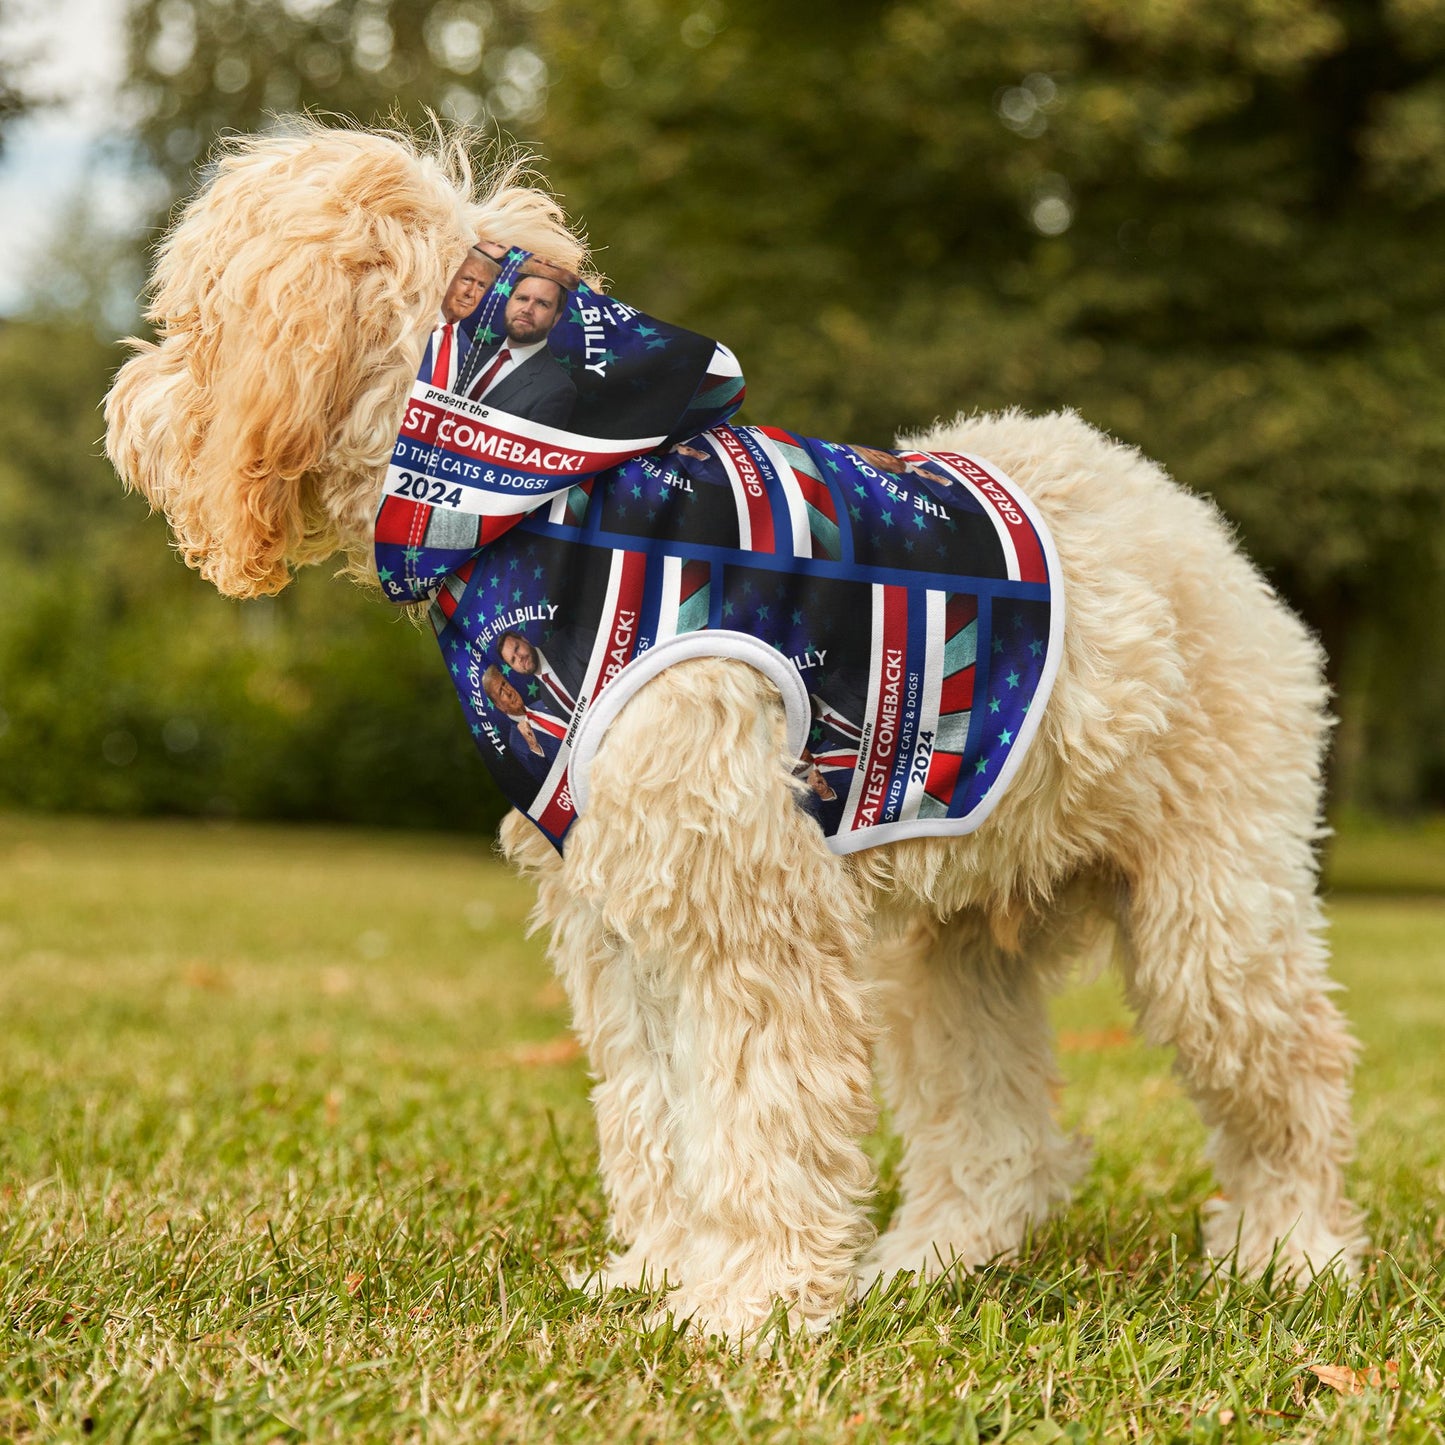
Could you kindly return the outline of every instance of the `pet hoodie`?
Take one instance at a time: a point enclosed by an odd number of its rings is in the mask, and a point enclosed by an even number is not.
[[[552,282],[562,305],[543,345],[512,342],[508,306],[522,281],[559,272],[514,247],[478,309],[461,323],[467,356],[450,391],[418,377],[395,448],[375,526],[375,558],[383,592],[399,605],[430,601],[429,615],[476,744],[498,787],[559,848],[586,800],[589,762],[624,702],[661,669],[688,657],[729,656],[751,664],[778,686],[805,805],[839,854],[905,837],[972,832],[994,807],[1035,734],[1062,652],[1063,603],[1057,558],[1048,532],[1017,485],[984,458],[965,454],[900,452],[819,441],[771,427],[729,425],[744,396],[742,372],[728,348],[637,311],[573,278]],[[532,396],[546,396],[546,421],[526,415]]]

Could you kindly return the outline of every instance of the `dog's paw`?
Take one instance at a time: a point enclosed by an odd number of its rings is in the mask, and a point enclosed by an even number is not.
[[[761,1356],[770,1356],[785,1337],[795,1339],[823,1334],[832,1326],[835,1310],[805,1312],[795,1304],[790,1306],[778,1299],[739,1299],[719,1290],[689,1290],[681,1287],[668,1293],[665,1303],[648,1316],[647,1323],[652,1329],[663,1325],[691,1331],[735,1349],[745,1349]]]
[[[600,1265],[590,1270],[573,1270],[568,1277],[572,1287],[600,1297],[614,1290],[653,1291],[670,1287],[667,1267],[653,1264],[645,1250],[635,1246],[622,1254],[610,1256]]]
[[[1356,1279],[1367,1242],[1358,1213],[1349,1205],[1339,1205],[1330,1219],[1323,1218],[1317,1213],[1264,1208],[1242,1209],[1233,1200],[1218,1198],[1207,1201],[1203,1211],[1203,1242],[1206,1255],[1233,1268],[1239,1275],[1256,1279],[1271,1270],[1275,1279],[1305,1281],[1318,1275],[1332,1274],[1344,1280]]]
[[[1088,1171],[1093,1142],[1085,1136],[1056,1134],[1040,1144],[1032,1154],[976,1161],[966,1186],[949,1174],[917,1177],[912,1181],[917,1197],[931,1201],[926,1208],[916,1202],[906,1204],[863,1259],[856,1276],[860,1293],[880,1283],[885,1288],[898,1275],[909,1274],[932,1280],[953,1272],[972,1272],[992,1263],[1013,1260],[1031,1224],[1044,1220],[1069,1200],[1079,1179]]]
[[[938,1234],[910,1229],[892,1229],[881,1235],[860,1263],[855,1275],[859,1295],[876,1286],[886,1290],[896,1278],[907,1275],[932,1280],[951,1273],[970,1273],[990,1263],[1012,1259],[1023,1231],[1021,1224],[1017,1229],[987,1233],[972,1229],[952,1228]]]

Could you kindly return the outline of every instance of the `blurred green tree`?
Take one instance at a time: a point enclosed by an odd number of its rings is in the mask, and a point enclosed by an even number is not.
[[[964,408],[1070,406],[1166,463],[1182,481],[1217,498],[1256,557],[1324,638],[1346,718],[1337,778],[1346,799],[1404,804],[1438,782],[1445,758],[1433,712],[1445,666],[1421,590],[1445,569],[1445,9],[1427,0],[1032,0],[898,0],[891,4],[699,0],[687,7],[621,0],[604,11],[555,5],[540,17],[551,85],[540,135],[553,156],[552,178],[585,219],[619,291],[723,337],[741,354],[759,417],[870,442]]]
[[[133,133],[145,162],[164,176],[173,195],[185,194],[215,137],[228,130],[250,131],[266,125],[269,117],[305,109],[346,116],[370,125],[421,125],[429,108],[448,121],[483,127],[496,123],[525,127],[535,122],[546,104],[547,70],[531,39],[533,16],[547,0],[247,0],[143,0],[131,10],[129,77],[125,91],[138,119]]]
[[[25,83],[24,72],[30,58],[20,47],[7,43],[0,51],[0,157],[4,154],[7,133],[13,123],[32,109],[37,99]],[[0,32],[8,30],[15,20],[17,9],[12,0],[0,0]]]
[[[504,807],[475,758],[453,693],[428,636],[410,629],[402,615],[314,568],[279,598],[243,604],[221,598],[182,565],[168,545],[163,521],[123,494],[100,447],[102,397],[115,359],[84,318],[53,316],[0,324],[0,393],[6,397],[0,463],[0,560],[7,578],[6,605],[0,612],[0,804],[63,810],[323,819],[489,831]]]
[[[1445,666],[1433,627],[1445,596],[1445,20],[1438,0],[899,0],[851,0],[618,0],[606,7],[540,0],[138,0],[131,13],[131,63],[124,104],[136,161],[171,199],[188,193],[214,137],[304,105],[377,123],[425,124],[425,108],[544,145],[553,182],[588,227],[620,295],[724,339],[741,354],[758,419],[873,443],[964,408],[1070,406],[1165,462],[1182,481],[1217,498],[1281,589],[1325,637],[1340,695],[1339,796],[1366,804],[1445,803]],[[357,593],[311,576],[267,606],[225,604],[182,570],[91,448],[106,365],[84,335],[96,303],[60,288],[49,297],[54,318],[0,330],[0,379],[14,403],[0,419],[0,554],[19,578],[0,626],[0,795],[42,803],[457,822],[454,766],[484,788],[427,642],[383,633],[395,620]],[[469,818],[494,817],[497,803],[467,800]]]

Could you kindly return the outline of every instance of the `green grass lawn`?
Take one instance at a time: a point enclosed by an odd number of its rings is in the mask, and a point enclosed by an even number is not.
[[[1382,898],[1345,892],[1374,866],[1369,845],[1333,871],[1333,938],[1347,1006],[1364,1046],[1357,1087],[1361,1143],[1353,1182],[1376,1244],[1361,1288],[1268,1289],[1216,1281],[1198,1259],[1198,1208],[1213,1186],[1199,1159],[1203,1134],[1160,1054],[1128,1041],[1126,1011],[1108,982],[1074,990],[1058,1003],[1067,1118],[1095,1138],[1097,1161],[1074,1206],[1035,1237],[1018,1265],[866,1300],[820,1340],[783,1342],[772,1359],[742,1357],[666,1330],[644,1331],[642,1296],[597,1302],[568,1286],[567,1272],[602,1250],[602,1215],[584,1069],[567,1042],[565,1002],[523,925],[530,898],[480,843],[437,837],[0,817],[0,1440],[939,1440],[1445,1440],[1445,1308],[1438,1262],[1445,1248],[1445,896]],[[1380,1383],[1343,1395],[1312,1367],[1355,1371]],[[879,1140],[885,1209],[894,1154]]]

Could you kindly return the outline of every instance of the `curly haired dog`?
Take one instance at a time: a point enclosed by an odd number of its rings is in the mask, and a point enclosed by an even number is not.
[[[666,1280],[672,1313],[732,1339],[758,1331],[780,1299],[796,1323],[822,1327],[863,1279],[978,1264],[1016,1249],[1027,1226],[1067,1199],[1086,1157],[1053,1120],[1047,994],[1104,918],[1117,920],[1126,987],[1146,1039],[1175,1048],[1178,1070],[1212,1131],[1211,1157],[1226,1198],[1207,1220],[1206,1245],[1247,1271],[1353,1269],[1364,1241],[1341,1179],[1352,1146],[1348,1087],[1355,1048],[1331,999],[1315,884],[1325,697],[1318,647],[1238,551],[1216,510],[1071,414],[1009,414],[963,417],[907,444],[987,455],[1024,487],[1054,535],[1070,608],[1062,664],[1035,742],[994,815],[970,836],[918,839],[839,858],[800,806],[774,685],[736,659],[681,661],[647,684],[614,724],[593,765],[589,803],[560,856],[516,813],[502,829],[506,854],[537,879],[539,908],[593,1073],[602,1173],[619,1251],[595,1277],[600,1286]],[[275,593],[299,566],[342,553],[353,576],[373,584],[372,527],[398,425],[442,291],[471,244],[496,237],[582,271],[586,252],[552,201],[511,172],[477,183],[458,144],[425,153],[403,138],[307,126],[289,135],[234,141],[159,249],[150,312],[159,341],[136,343],[107,400],[108,450],[120,475],[167,515],[184,560],[231,597]],[[875,1241],[866,1212],[873,1174],[860,1142],[874,1125],[872,1055],[904,1147],[899,1211]],[[688,736],[685,765],[668,739]]]

